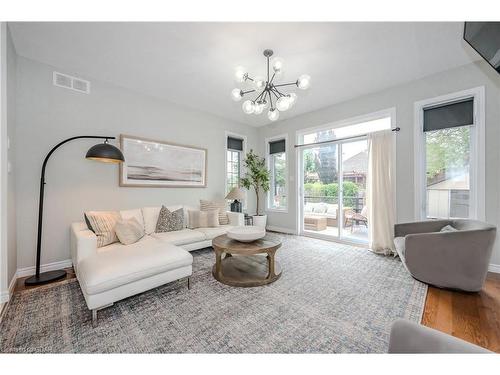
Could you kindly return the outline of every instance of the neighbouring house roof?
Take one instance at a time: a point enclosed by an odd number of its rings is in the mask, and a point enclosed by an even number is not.
[[[469,190],[470,186],[469,181],[469,173],[458,175],[444,180],[434,184],[428,185],[426,189],[435,190]]]
[[[345,160],[343,164],[343,169],[344,173],[353,172],[360,174],[367,174],[368,160],[368,151],[363,151]]]

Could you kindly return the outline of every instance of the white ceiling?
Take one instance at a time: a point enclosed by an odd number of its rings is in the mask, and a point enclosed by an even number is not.
[[[242,113],[241,104],[231,101],[230,90],[237,86],[233,79],[235,66],[243,65],[254,75],[265,75],[265,59],[261,52],[268,47],[285,60],[283,80],[294,81],[302,72],[312,76],[312,85],[308,91],[298,90],[298,102],[292,109],[283,113],[279,120],[289,118],[359,96],[380,90],[471,62],[478,59],[462,41],[463,23],[437,23],[9,23],[14,43],[19,55],[55,66],[67,72],[108,82],[146,94],[163,98],[180,105],[211,113],[232,120],[256,126],[269,124],[266,114],[246,115]]]

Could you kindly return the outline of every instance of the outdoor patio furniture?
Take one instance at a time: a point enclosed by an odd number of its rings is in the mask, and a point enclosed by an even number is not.
[[[323,216],[305,216],[304,219],[304,228],[307,230],[319,231],[326,230],[327,228],[327,218]]]
[[[328,227],[338,227],[338,204],[334,204],[319,202],[315,203],[311,202],[307,202],[304,206],[304,216],[315,217],[326,217]],[[344,217],[344,227],[346,224],[346,212],[352,210],[352,207],[343,207]]]
[[[353,232],[354,224],[359,225],[360,223],[364,225],[368,228],[367,210],[367,206],[364,206],[360,213],[356,213],[355,211],[351,209],[347,210],[344,214],[345,220],[345,226],[348,226],[349,221],[350,223],[351,229],[351,233]]]

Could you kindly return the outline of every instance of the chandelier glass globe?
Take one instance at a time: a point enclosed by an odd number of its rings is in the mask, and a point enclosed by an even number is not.
[[[255,106],[253,102],[249,100],[246,100],[242,105],[243,112],[247,114],[251,114],[254,113],[255,109]]]
[[[254,113],[258,115],[262,113],[264,109],[264,104],[260,102],[255,104],[255,108]]]
[[[279,98],[276,103],[276,108],[280,111],[285,111],[289,109],[290,107],[290,102],[288,97],[287,96],[283,96]]]
[[[253,82],[256,89],[259,90],[263,90],[266,85],[266,81],[261,77],[256,77]]]
[[[309,75],[303,74],[305,75],[301,75],[298,80],[297,83],[298,88],[302,89],[304,90],[309,88],[310,86],[310,82],[311,78]]]
[[[241,100],[242,98],[242,90],[236,88],[231,91],[231,96],[233,100],[237,102]]]
[[[297,100],[297,95],[295,93],[291,93],[287,95],[289,102],[291,108],[296,102]]]
[[[238,66],[235,70],[235,78],[237,82],[241,83],[245,81],[247,76],[247,73],[245,68],[241,66]]]
[[[270,109],[268,112],[268,116],[269,120],[274,121],[278,120],[279,118],[279,111],[276,109]]]
[[[273,59],[272,64],[273,71],[277,74],[283,73],[282,72],[282,71],[284,63],[283,59],[279,57],[277,57]]]

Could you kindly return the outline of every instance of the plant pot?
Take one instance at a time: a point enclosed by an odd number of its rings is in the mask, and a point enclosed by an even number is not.
[[[265,228],[266,227],[267,219],[267,215],[253,215],[253,225],[259,227]]]

